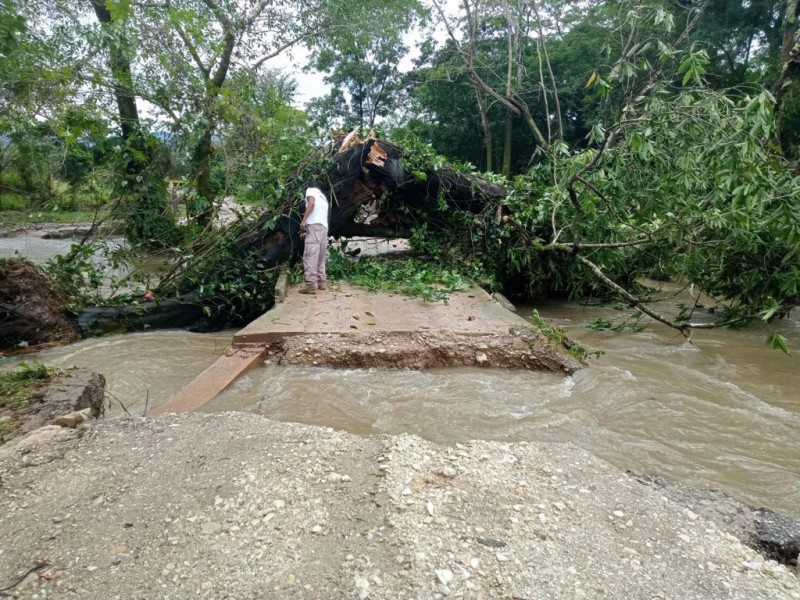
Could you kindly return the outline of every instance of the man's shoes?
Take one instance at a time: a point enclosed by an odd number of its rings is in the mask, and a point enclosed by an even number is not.
[[[327,285],[325,284],[320,284],[316,287],[320,290],[323,291],[327,289]]]
[[[300,288],[299,293],[302,294],[315,294],[316,291],[316,287],[311,285],[305,285],[304,287]]]

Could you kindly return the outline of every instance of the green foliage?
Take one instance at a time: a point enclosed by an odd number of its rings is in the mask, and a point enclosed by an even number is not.
[[[153,290],[161,274],[153,266],[153,262],[165,261],[163,256],[143,255],[118,240],[110,240],[91,240],[80,243],[73,243],[65,254],[57,255],[45,263],[42,269],[62,296],[67,297],[67,309],[95,305],[137,304],[147,290]]]
[[[642,331],[646,326],[638,322],[631,323],[627,321],[615,322],[602,318],[598,318],[587,322],[583,325],[589,329],[597,331],[607,331],[622,332],[628,330],[634,332]]]
[[[219,232],[204,240],[197,246],[184,249],[175,248],[176,255],[173,259],[176,263],[188,265],[175,278],[162,283],[157,292],[157,297],[179,296],[187,288],[197,292],[204,303],[204,310],[207,317],[221,317],[231,326],[248,322],[274,306],[274,291],[278,270],[266,266],[262,255],[257,248],[242,250],[237,241],[244,228],[232,231]]]
[[[47,276],[63,289],[72,304],[83,306],[101,302],[100,290],[104,280],[104,273],[94,261],[98,248],[93,244],[72,244],[68,253],[64,255],[57,255],[48,261],[43,268]]]
[[[310,66],[326,74],[324,81],[332,87],[329,95],[314,99],[309,103],[308,112],[313,123],[322,130],[328,130],[333,126],[341,127],[348,131],[359,125],[367,130],[375,126],[377,120],[390,114],[399,101],[402,82],[399,64],[408,50],[402,36],[416,20],[422,9],[417,0],[397,0],[390,3],[364,3],[354,7],[348,19],[348,25],[319,38],[314,45]]]
[[[371,290],[395,291],[407,295],[419,297],[427,301],[446,301],[448,295],[456,291],[463,291],[470,287],[469,279],[457,271],[436,261],[425,261],[418,258],[401,258],[364,256],[357,259],[351,259],[338,248],[332,248],[327,265],[328,276],[332,280],[345,280]]]
[[[502,202],[488,201],[481,214],[449,209],[442,192],[435,206],[398,209],[402,222],[413,229],[412,247],[432,262],[415,264],[402,278],[417,292],[449,285],[420,274],[438,269],[528,298],[539,294],[598,295],[608,290],[583,260],[589,260],[611,280],[630,289],[650,273],[693,283],[722,304],[721,319],[730,325],[761,317],[767,322],[790,313],[800,293],[800,181],[778,146],[774,98],[767,92],[778,78],[785,4],[778,0],[697,3],[548,1],[475,4],[474,21],[461,21],[474,43],[423,44],[416,71],[405,78],[398,71],[409,16],[422,13],[416,2],[366,3],[355,0],[311,0],[300,3],[201,2],[180,0],[163,3],[105,2],[112,21],[100,25],[84,15],[89,5],[59,2],[14,3],[0,0],[0,205],[30,215],[61,215],[65,207],[100,208],[109,203],[131,244],[151,248],[175,248],[176,276],[163,285],[174,296],[196,287],[221,300],[216,310],[248,313],[265,307],[271,292],[262,288],[271,277],[255,252],[242,254],[239,237],[253,233],[242,228],[218,234],[201,224],[181,229],[167,206],[166,178],[184,176],[188,214],[207,217],[221,196],[229,194],[267,210],[257,234],[269,231],[296,201],[305,180],[325,172],[324,150],[314,148],[304,113],[292,107],[294,88],[286,76],[262,69],[268,58],[307,39],[313,60],[335,89],[311,111],[321,124],[370,125],[396,108],[398,141],[405,145],[404,170],[420,182],[433,170],[474,173],[473,164],[500,163],[502,145],[511,150],[511,183],[486,174],[512,190]],[[100,279],[93,250],[85,246],[50,267],[79,302],[94,302]],[[159,128],[175,135],[175,143],[163,144],[135,114],[121,114],[113,126],[106,108],[112,89],[121,98],[147,98]],[[800,102],[797,83],[789,80],[782,101],[782,151],[796,157]],[[365,260],[366,280],[387,276]],[[546,143],[533,140],[531,122],[545,133]],[[439,153],[464,161],[452,171]],[[781,349],[782,338],[775,334],[768,343]],[[121,253],[108,255],[113,269]]]
[[[15,370],[5,371],[0,371],[0,409],[10,409],[15,410],[22,409],[29,405],[36,391],[42,384],[50,380],[56,371],[37,361],[30,363],[22,362]]]
[[[606,284],[574,257],[580,252],[616,283],[635,291],[639,279],[653,272],[693,284],[722,303],[720,323],[741,325],[761,313],[768,319],[786,315],[795,305],[800,287],[800,258],[797,253],[800,230],[800,180],[770,144],[773,132],[772,98],[766,91],[734,98],[702,86],[705,52],[695,49],[673,54],[675,71],[695,85],[690,91],[663,84],[625,104],[618,120],[609,125],[592,127],[589,136],[593,149],[573,149],[561,142],[538,152],[536,163],[525,176],[516,178],[512,192],[499,208],[514,227],[497,223],[497,205],[487,206],[482,215],[436,213],[436,231],[429,233],[430,221],[416,233],[429,252],[469,257],[498,279],[512,295],[565,293],[573,297],[608,294]],[[769,342],[780,349],[781,338],[772,335]],[[422,150],[422,161],[431,160]]]
[[[539,315],[538,311],[533,310],[528,320],[529,320],[535,331],[546,337],[550,345],[564,352],[564,350],[579,362],[585,364],[588,354],[587,350],[583,347],[567,337],[566,331],[562,328],[551,326]]]
[[[768,336],[766,340],[766,345],[772,349],[779,350],[788,355],[790,353],[787,340],[784,336],[775,332],[771,332]]]
[[[302,113],[291,106],[295,84],[279,71],[256,74],[237,74],[231,78],[223,91],[221,100],[224,122],[220,144],[226,160],[217,162],[220,171],[224,171],[227,191],[235,196],[239,202],[260,207],[279,205],[287,190],[285,182],[295,175],[298,165],[310,156],[317,154],[312,144],[313,138]]]
[[[114,164],[117,170],[123,172],[125,176],[117,181],[116,192],[119,198],[113,209],[113,215],[123,223],[123,230],[128,241],[135,246],[152,250],[172,247],[182,241],[182,232],[176,227],[175,216],[167,205],[167,185],[165,179],[169,166],[169,151],[156,137],[137,131],[115,151]]]
[[[83,210],[64,210],[56,209],[31,211],[27,210],[16,210],[16,206],[23,209],[27,206],[27,201],[20,198],[15,199],[5,196],[2,201],[3,209],[0,213],[0,227],[5,227],[22,224],[39,223],[90,223],[96,215],[95,211]],[[15,208],[7,207],[11,203]]]

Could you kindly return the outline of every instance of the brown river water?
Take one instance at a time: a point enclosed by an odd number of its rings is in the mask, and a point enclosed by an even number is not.
[[[677,481],[721,489],[749,503],[800,517],[800,357],[796,353],[789,356],[764,347],[765,329],[696,331],[691,343],[672,330],[654,324],[641,332],[596,332],[583,326],[590,319],[619,317],[619,310],[556,302],[539,307],[539,312],[552,323],[566,328],[573,339],[606,353],[569,378],[547,373],[471,368],[419,371],[397,370],[340,370],[292,367],[262,367],[242,378],[203,409],[210,412],[228,410],[259,412],[273,419],[328,426],[358,434],[411,433],[445,444],[473,440],[571,442],[623,469],[658,474]],[[113,416],[123,416],[122,404],[132,414],[141,415],[146,405],[156,406],[214,361],[230,342],[233,331],[198,335],[182,331],[160,331],[92,339],[43,352],[36,358],[57,366],[78,365],[92,368],[107,376]],[[800,353],[800,322],[788,319],[777,326]]]
[[[606,352],[572,377],[546,373],[470,368],[423,371],[391,370],[335,370],[319,368],[265,367],[251,372],[202,409],[206,411],[241,410],[261,413],[273,419],[323,425],[359,434],[412,433],[446,445],[471,440],[570,442],[621,468],[650,473],[699,486],[719,488],[748,503],[800,517],[800,318],[777,322],[776,329],[786,336],[795,353],[788,356],[765,347],[766,328],[755,325],[744,329],[696,331],[691,343],[674,331],[654,323],[639,333],[589,330],[584,323],[596,318],[619,319],[620,310],[560,302],[537,307],[541,315],[585,346]],[[230,343],[233,331],[198,335],[182,331],[159,331],[86,340],[69,346],[47,350],[32,358],[57,366],[83,365],[105,374],[112,405],[110,415],[142,414],[146,406],[157,406],[214,361]],[[37,242],[27,248],[48,254],[66,243],[60,241],[45,249]]]

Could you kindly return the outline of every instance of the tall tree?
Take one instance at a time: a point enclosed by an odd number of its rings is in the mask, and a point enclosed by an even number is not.
[[[141,126],[134,87],[131,64],[133,52],[125,26],[125,14],[115,3],[102,0],[89,0],[101,29],[100,39],[107,55],[109,76],[117,109],[123,144],[122,168],[124,175],[116,189],[119,196],[117,211],[124,223],[126,236],[131,243],[152,247],[168,246],[176,241],[174,216],[167,209],[167,192],[165,180],[169,164],[167,151],[159,141],[145,132]],[[115,8],[114,14],[108,7]]]
[[[320,39],[314,47],[309,67],[325,73],[325,82],[333,87],[328,95],[312,101],[308,109],[318,125],[335,125],[349,129],[358,126],[368,129],[374,127],[377,120],[390,114],[398,101],[403,81],[399,66],[409,49],[403,40],[404,35],[420,16],[421,8],[416,0],[404,0],[396,2],[362,7],[353,17],[353,26],[337,30],[330,35]]]
[[[135,79],[143,97],[156,104],[191,143],[189,148],[192,180],[195,192],[189,204],[190,212],[201,226],[207,226],[214,212],[214,192],[211,179],[211,159],[214,148],[214,135],[220,120],[220,99],[229,77],[234,73],[258,70],[271,59],[302,43],[313,44],[332,32],[350,27],[350,13],[364,14],[356,0],[307,0],[300,2],[289,0],[168,0],[158,4],[128,5],[141,36],[142,52],[148,55]]]

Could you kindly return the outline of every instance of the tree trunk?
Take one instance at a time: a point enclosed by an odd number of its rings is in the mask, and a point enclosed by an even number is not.
[[[187,210],[191,211],[188,218],[194,218],[196,223],[203,228],[207,227],[213,218],[213,194],[211,178],[212,132],[207,130],[203,133],[194,150],[191,163],[194,174],[197,197],[194,201],[187,205]]]
[[[113,89],[118,110],[123,138],[127,141],[133,137],[134,133],[138,133],[140,124],[137,107],[132,89],[132,75],[130,62],[119,42],[113,40],[113,36],[105,36],[105,42],[109,55],[109,65],[114,83]],[[112,22],[112,16],[103,0],[90,0],[97,18],[103,29],[108,30]]]
[[[103,0],[90,0],[98,21],[107,34],[103,37],[109,56],[109,68],[112,74],[114,95],[117,105],[122,137],[125,143],[124,162],[124,183],[115,190],[121,196],[115,212],[123,219],[127,239],[133,244],[149,247],[162,247],[171,243],[175,233],[174,220],[166,209],[167,192],[164,178],[168,161],[158,160],[159,154],[166,152],[165,148],[154,139],[145,135],[141,129],[132,80],[130,61],[125,50],[125,41],[110,31],[113,25],[113,19]]]
[[[405,171],[403,164],[404,148],[383,140],[367,139],[333,156],[328,169],[321,177],[333,185],[329,231],[330,236],[350,235],[356,232],[361,236],[392,237],[406,236],[412,222],[410,212],[425,215],[432,226],[436,227],[440,190],[450,208],[478,213],[484,209],[486,198],[504,197],[508,193],[505,188],[473,176],[461,175],[448,166],[426,172],[426,179],[422,180]],[[185,327],[199,331],[208,331],[230,326],[232,322],[247,323],[261,314],[245,306],[235,316],[219,308],[236,303],[237,299],[204,296],[190,283],[181,289],[182,296],[125,307],[89,307],[80,312],[78,323],[85,334],[172,327]],[[302,251],[299,222],[299,195],[297,204],[276,220],[268,210],[255,223],[243,224],[236,221],[230,226],[237,242],[237,252],[243,256],[256,251],[265,271],[275,269]],[[381,196],[381,211],[370,225],[354,223],[360,208]],[[273,290],[264,290],[263,294],[271,294]],[[199,255],[194,258],[202,262],[203,257]]]
[[[512,77],[516,54],[519,47],[519,30],[516,23],[513,19],[507,2],[504,1],[503,4],[506,17],[507,33],[507,52],[506,97],[510,98],[514,96],[515,92],[512,82]],[[507,107],[506,112],[502,173],[507,179],[510,175],[511,161],[511,146],[513,122],[513,112],[511,107]]]
[[[475,92],[479,110],[484,139],[485,161],[485,172],[492,172],[493,168],[493,141],[490,122],[488,116],[488,111],[485,97],[478,86],[473,85]]]
[[[506,116],[504,138],[504,147],[503,158],[502,173],[506,178],[510,178],[512,151],[511,145],[512,141],[513,119],[514,117],[512,109],[507,109]]]

